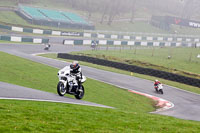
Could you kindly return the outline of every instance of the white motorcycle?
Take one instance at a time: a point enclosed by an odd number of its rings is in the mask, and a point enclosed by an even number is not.
[[[51,44],[46,44],[44,50],[49,50],[51,46],[49,45]]]
[[[156,85],[158,86],[154,86],[155,89],[157,93],[164,94],[163,89],[163,85],[161,84]]]
[[[70,68],[71,67],[67,66],[66,67],[60,70],[59,69],[58,75],[59,81],[57,85],[57,92],[60,96],[64,96],[66,93],[69,94],[74,95],[76,99],[82,99],[84,95],[85,91],[84,90],[84,86],[82,84],[86,81],[86,77],[85,76],[81,76],[83,77],[77,81],[76,76],[70,73]]]

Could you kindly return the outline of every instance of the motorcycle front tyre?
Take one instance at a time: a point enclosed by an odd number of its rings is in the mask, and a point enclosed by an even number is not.
[[[60,96],[64,96],[66,93],[66,88],[65,90],[63,82],[58,82],[57,87],[57,92]]]
[[[76,99],[82,99],[84,95],[85,91],[84,90],[84,86],[82,84],[79,89],[79,90],[75,96]]]

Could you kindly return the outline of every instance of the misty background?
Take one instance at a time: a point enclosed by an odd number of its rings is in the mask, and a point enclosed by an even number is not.
[[[200,10],[199,5],[200,7],[200,1],[198,0],[42,0],[43,2],[39,0],[8,0],[16,4],[20,3],[23,4],[41,5],[43,3],[47,3],[42,5],[48,7],[48,2],[50,2],[54,3],[55,7],[53,7],[58,9],[62,6],[68,8],[76,9],[77,10],[82,11],[86,14],[87,12],[87,16],[89,20],[92,19],[92,18],[95,13],[100,15],[98,19],[99,22],[102,23],[106,21],[110,26],[114,20],[123,19],[123,18],[128,20],[133,23],[135,18],[144,18],[148,19],[153,15],[170,15],[178,17],[190,19],[199,20],[200,16],[199,14]]]

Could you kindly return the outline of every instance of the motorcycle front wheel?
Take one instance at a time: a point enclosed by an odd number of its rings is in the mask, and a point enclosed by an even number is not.
[[[63,83],[62,82],[58,82],[57,88],[57,92],[60,96],[64,96],[66,94],[66,90]]]
[[[159,90],[161,94],[163,94],[163,90],[161,89]]]
[[[85,91],[84,92],[84,87],[85,86],[81,85],[78,91],[75,96],[76,99],[82,99],[84,95]]]

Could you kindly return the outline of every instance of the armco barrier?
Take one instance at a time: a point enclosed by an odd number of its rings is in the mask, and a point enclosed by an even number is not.
[[[41,34],[53,35],[64,36],[78,36],[82,37],[83,36],[83,32],[78,32],[62,31],[58,31],[50,30],[40,29],[28,28],[16,26],[11,26],[0,24],[0,29],[4,29],[18,32],[24,32],[28,33]]]
[[[38,43],[49,43],[49,39],[39,38],[24,37],[11,36],[7,36],[3,35],[4,36],[0,36],[0,40],[8,41],[15,42],[23,42]]]
[[[200,36],[189,35],[185,35],[167,34],[153,34],[129,33],[120,33],[116,32],[115,34],[113,33],[107,34],[109,33],[100,33],[97,31],[86,31],[82,32],[64,31],[59,31],[40,29],[27,28],[16,26],[9,26],[5,24],[0,24],[0,29],[13,30],[11,31],[25,32],[37,34],[57,35],[60,36],[72,36],[88,38],[93,38],[105,40],[115,40],[130,41],[134,41],[135,43],[135,45],[140,45],[140,42],[146,42],[142,45],[152,45],[152,41],[153,42],[165,43],[162,45],[166,45],[164,44],[169,42],[170,46],[177,45],[187,45],[185,46],[192,45],[190,46],[197,44],[199,47],[200,45]],[[109,42],[107,43],[112,45],[113,42]],[[124,45],[122,44],[121,44],[119,45]]]
[[[148,68],[144,68],[132,65],[130,65],[122,63],[100,59],[92,57],[83,56],[67,54],[68,53],[59,53],[57,57],[60,58],[76,60],[83,61],[95,64],[111,67],[119,69],[124,70],[141,74],[153,76],[161,78],[168,80],[174,81],[197,87],[200,87],[200,80],[198,79],[187,77],[171,73],[158,70],[156,70]]]
[[[121,45],[125,46],[123,45],[136,46],[153,46],[168,47],[172,46],[173,47],[177,47],[181,46],[188,47],[200,47],[200,43],[192,44],[190,43],[186,44],[178,42],[179,43],[171,42],[154,42],[150,41],[152,42],[142,41],[130,41],[126,40],[128,41],[112,40],[107,40],[103,39],[105,40],[95,40],[98,45]],[[87,42],[92,42],[92,40],[88,39],[89,40],[84,39],[86,40],[80,39],[82,40],[76,39],[67,39],[63,41],[63,44],[68,45],[90,45],[92,44]]]

